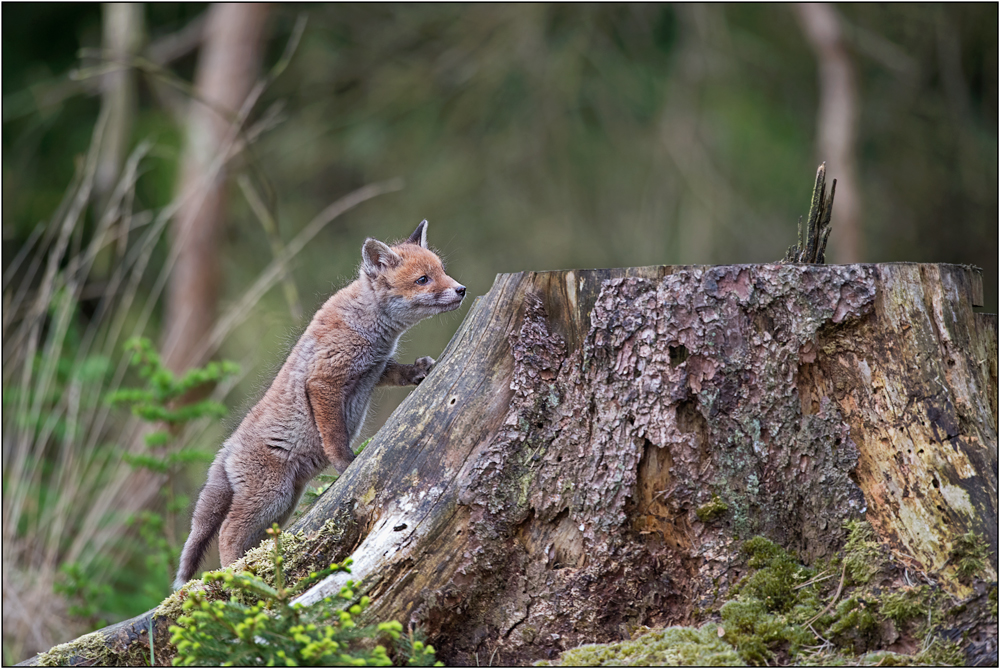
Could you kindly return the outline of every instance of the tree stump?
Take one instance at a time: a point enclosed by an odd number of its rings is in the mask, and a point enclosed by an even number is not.
[[[446,664],[528,664],[577,645],[624,638],[634,626],[695,623],[746,571],[741,542],[760,533],[811,562],[842,548],[848,519],[867,519],[888,548],[960,599],[972,593],[951,559],[959,535],[972,531],[986,538],[992,554],[981,580],[997,580],[997,316],[972,312],[982,299],[979,271],[966,266],[905,264],[841,265],[772,264],[576,270],[499,275],[491,291],[477,301],[430,375],[403,403],[341,478],[289,529],[306,537],[285,559],[293,575],[353,556],[353,579],[363,579],[374,617],[422,626]],[[299,598],[308,604],[338,591],[346,576],[337,573]]]
[[[739,541],[761,533],[808,560],[829,555],[843,544],[845,519],[868,518],[884,542],[925,571],[939,573],[943,584],[958,597],[969,594],[948,561],[956,536],[971,530],[986,536],[994,557],[984,580],[997,580],[997,380],[996,317],[972,312],[982,293],[979,273],[959,265],[882,264],[837,266],[753,265],[544,272],[499,275],[490,293],[477,302],[429,377],[407,398],[351,468],[293,529],[317,530],[329,517],[353,515],[353,526],[334,555],[354,554],[354,576],[366,579],[376,615],[424,625],[447,663],[524,663],[582,643],[614,639],[628,626],[686,623],[741,575]],[[311,602],[339,589],[341,575],[302,598]]]

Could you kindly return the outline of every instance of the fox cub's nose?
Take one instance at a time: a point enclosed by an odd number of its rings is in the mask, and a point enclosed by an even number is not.
[[[464,298],[466,291],[466,287],[461,285],[460,285],[454,288],[457,295]]]

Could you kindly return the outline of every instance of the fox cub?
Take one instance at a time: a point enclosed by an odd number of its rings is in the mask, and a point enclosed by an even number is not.
[[[400,334],[424,318],[459,308],[467,289],[446,274],[438,256],[427,248],[427,223],[425,219],[407,240],[391,247],[370,237],[364,242],[359,278],[332,296],[315,315],[261,400],[252,408],[215,458],[193,512],[192,529],[182,551],[175,589],[192,578],[210,542],[218,532],[222,566],[229,565],[259,543],[274,522],[282,523],[290,514],[306,484],[330,463],[342,474],[355,457],[351,447],[364,421],[373,387],[420,384],[436,362],[430,357],[420,357],[411,366],[392,359]]]

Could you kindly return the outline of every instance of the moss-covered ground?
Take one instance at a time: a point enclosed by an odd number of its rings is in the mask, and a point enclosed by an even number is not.
[[[745,541],[742,548],[749,572],[729,591],[727,600],[715,610],[704,612],[698,627],[673,627],[642,631],[626,642],[584,645],[564,652],[556,662],[539,662],[543,665],[580,666],[732,665],[869,666],[957,665],[965,662],[961,645],[939,634],[962,609],[930,580],[916,585],[917,576],[894,563],[866,522],[848,522],[849,539],[840,555],[812,566],[801,564],[796,557],[762,536]],[[995,600],[996,584],[992,584],[990,596]]]

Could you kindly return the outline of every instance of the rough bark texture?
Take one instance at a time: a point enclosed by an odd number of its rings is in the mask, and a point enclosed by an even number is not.
[[[743,573],[738,541],[761,532],[809,560],[829,555],[843,544],[843,520],[868,516],[890,546],[914,558],[917,568],[938,573],[957,597],[969,593],[947,566],[954,536],[972,529],[988,538],[994,559],[983,579],[996,580],[996,379],[995,320],[971,313],[979,276],[965,267],[905,265],[673,267],[504,275],[474,308],[436,369],[381,430],[362,457],[298,527],[314,530],[335,509],[354,509],[361,543],[336,547],[323,558],[355,557],[355,574],[368,580],[377,613],[426,626],[447,663],[525,663],[582,643],[617,638],[628,626],[689,622],[696,609],[706,609]],[[336,578],[304,599],[311,602],[340,586]],[[698,512],[711,508],[714,495],[728,507],[720,516]]]
[[[978,576],[985,582],[997,580],[996,317],[971,311],[982,290],[978,273],[965,266],[894,264],[890,265],[760,265],[634,268],[500,275],[490,293],[479,299],[428,378],[411,394],[337,483],[290,529],[304,532],[300,544],[286,555],[286,567],[293,575],[352,555],[354,579],[363,577],[373,616],[423,626],[446,664],[525,664],[580,644],[621,639],[633,626],[697,622],[746,571],[740,542],[760,533],[809,560],[831,555],[844,545],[844,520],[868,518],[885,544],[958,597],[985,597],[955,577],[951,554],[957,535],[974,530],[990,543],[991,561]],[[338,590],[343,575],[335,575],[300,597],[310,603]]]

